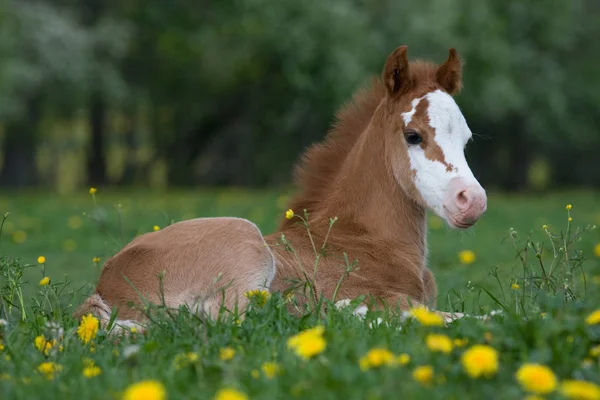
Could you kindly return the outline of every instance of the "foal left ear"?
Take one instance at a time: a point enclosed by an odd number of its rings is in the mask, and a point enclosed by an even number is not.
[[[462,62],[454,48],[449,48],[449,57],[443,64],[439,66],[436,72],[436,80],[438,84],[450,94],[453,95],[459,92],[462,86]]]

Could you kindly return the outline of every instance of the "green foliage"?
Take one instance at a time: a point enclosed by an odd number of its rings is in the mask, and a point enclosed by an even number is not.
[[[427,327],[392,310],[367,313],[364,319],[353,315],[350,307],[339,309],[326,300],[307,309],[297,308],[300,316],[288,314],[289,297],[273,293],[265,303],[258,297],[251,298],[251,307],[245,315],[225,310],[219,320],[207,320],[184,309],[172,310],[157,304],[146,311],[153,318],[147,330],[116,336],[100,329],[91,341],[84,343],[77,332],[79,323],[70,316],[84,294],[66,280],[52,279],[50,285],[40,286],[37,281],[43,276],[58,277],[61,272],[74,272],[67,262],[80,252],[86,257],[99,252],[103,245],[116,248],[121,234],[128,240],[138,232],[148,231],[158,223],[158,210],[167,203],[180,213],[192,206],[207,213],[222,214],[237,207],[237,214],[253,214],[253,209],[243,208],[255,195],[264,203],[275,202],[275,194],[245,194],[223,192],[187,198],[177,193],[170,202],[145,194],[137,199],[98,192],[92,202],[78,198],[60,202],[58,210],[52,199],[19,197],[8,218],[22,218],[20,206],[28,201],[36,207],[30,211],[33,229],[25,243],[12,243],[15,226],[2,233],[2,254],[21,254],[24,259],[35,259],[42,254],[41,264],[30,264],[5,256],[0,256],[0,391],[6,399],[72,397],[91,399],[120,398],[130,384],[151,379],[163,384],[169,398],[212,399],[221,388],[235,388],[253,399],[290,397],[305,398],[384,398],[395,397],[439,399],[497,397],[500,388],[504,399],[523,399],[526,394],[515,378],[515,371],[525,363],[541,363],[551,368],[560,381],[572,378],[600,384],[600,357],[591,350],[600,344],[600,325],[586,324],[586,318],[600,305],[600,264],[588,249],[599,240],[596,231],[580,230],[578,221],[592,221],[592,195],[568,193],[573,206],[565,213],[563,200],[489,198],[501,217],[483,218],[476,235],[454,237],[431,220],[432,262],[444,298],[449,281],[471,281],[470,290],[444,307],[474,315],[500,308],[504,312],[487,319],[463,318],[443,327]],[[473,344],[487,344],[499,352],[499,370],[489,378],[469,378],[461,363],[461,355]],[[325,350],[305,361],[288,348],[287,339],[304,330],[320,325],[324,327]],[[405,365],[380,366],[363,371],[358,362],[372,348],[386,348],[395,355],[408,354],[411,360]],[[63,232],[77,226],[78,236],[92,239],[91,246],[61,255],[51,250]],[[446,335],[454,342],[448,354],[429,350],[425,339],[430,332]],[[422,365],[430,365],[435,373],[430,387],[414,381],[411,372]],[[478,258],[471,264],[460,266],[455,260],[457,251],[469,241]],[[77,206],[88,210],[90,221],[64,223]],[[510,209],[522,226],[535,226],[523,241],[511,224]],[[60,370],[49,378],[38,369],[45,361],[57,364]],[[276,373],[270,377],[264,363],[276,363]],[[100,369],[99,376],[85,377],[92,365]],[[116,200],[123,203],[110,213],[106,204]],[[23,278],[25,269],[34,272],[28,285]],[[30,293],[31,301],[19,302],[20,293]],[[93,267],[89,265],[86,280],[93,280]],[[260,222],[264,229],[271,229],[267,217]],[[228,358],[221,353],[224,348],[234,349]],[[536,220],[539,216],[548,223],[543,229]],[[273,203],[273,216],[284,213]],[[495,266],[490,280],[485,278],[491,266]],[[586,290],[583,275],[594,289]],[[316,268],[320,250],[315,247]],[[548,398],[562,398],[557,392]]]
[[[457,99],[478,139],[470,147],[471,163],[484,182],[506,188],[527,187],[529,166],[544,158],[549,179],[533,185],[542,190],[545,184],[589,184],[600,181],[594,162],[600,139],[596,127],[599,117],[598,36],[600,32],[600,10],[594,0],[550,1],[540,7],[537,1],[505,1],[429,0],[416,2],[376,1],[285,2],[269,0],[236,0],[213,2],[97,2],[93,4],[69,1],[26,2],[10,0],[1,4],[0,40],[0,116],[8,134],[22,135],[12,124],[32,117],[27,112],[35,101],[43,102],[44,127],[31,124],[26,130],[39,129],[41,143],[52,143],[57,154],[71,155],[88,147],[85,122],[91,97],[100,96],[110,109],[104,134],[110,166],[119,163],[119,157],[128,159],[112,179],[117,181],[127,168],[136,168],[135,181],[149,182],[152,168],[159,161],[166,164],[169,184],[269,184],[287,182],[291,164],[308,144],[321,138],[332,122],[334,111],[373,74],[379,74],[387,54],[400,44],[409,44],[409,55],[441,62],[449,47],[456,47],[466,62],[463,93]],[[55,166],[42,171],[45,178],[51,180]]]

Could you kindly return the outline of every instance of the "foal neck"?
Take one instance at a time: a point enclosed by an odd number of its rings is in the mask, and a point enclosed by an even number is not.
[[[426,256],[426,226],[425,209],[410,198],[397,183],[385,154],[384,130],[378,125],[379,120],[376,112],[371,122],[352,148],[341,168],[333,187],[326,209],[331,216],[338,215],[343,226],[343,220],[351,221],[353,226],[359,226],[372,238],[395,244],[408,253],[420,255],[419,263],[423,263]]]

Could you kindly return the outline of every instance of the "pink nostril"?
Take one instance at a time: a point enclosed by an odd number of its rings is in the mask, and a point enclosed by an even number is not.
[[[464,210],[468,209],[471,206],[472,200],[469,194],[466,190],[461,190],[458,194],[456,198],[456,205],[457,205],[459,209]]]

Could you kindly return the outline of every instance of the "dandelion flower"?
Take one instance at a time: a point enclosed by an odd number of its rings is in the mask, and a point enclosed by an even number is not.
[[[399,355],[398,356],[396,360],[396,361],[399,365],[404,366],[410,363],[411,359],[410,355],[405,353],[403,353]]]
[[[3,351],[5,348],[4,344],[1,342],[0,343],[0,351]]]
[[[266,303],[269,297],[270,297],[270,293],[266,290],[262,289],[257,289],[246,292],[244,295],[249,300],[255,299],[255,302],[258,306],[263,307]]]
[[[197,362],[199,359],[199,355],[196,353],[192,352],[189,352],[185,353],[179,354],[175,357],[174,362],[176,369],[181,369],[189,365],[189,364]]]
[[[94,262],[92,263],[98,264],[100,261],[101,260],[100,257],[94,257],[92,261]]]
[[[412,316],[419,321],[422,325],[427,326],[443,326],[444,322],[443,318],[438,314],[434,312],[428,310],[427,308],[421,306],[419,307],[413,308],[409,311]]]
[[[101,374],[101,369],[97,366],[95,364],[93,360],[89,359],[85,359],[83,360],[84,364],[84,368],[82,372],[83,375],[87,378],[92,378]]]
[[[568,222],[572,222],[573,220],[573,218],[572,217],[568,217]]]
[[[153,226],[153,231],[159,231],[161,229],[160,226],[156,225]]]
[[[326,347],[326,341],[323,337],[324,330],[324,326],[316,326],[316,327],[306,330],[287,339],[287,347],[295,352],[300,357],[304,359],[308,359],[324,351]]]
[[[600,345],[595,345],[597,346],[592,347],[589,352],[590,356],[595,357],[599,357],[600,355]]]
[[[227,388],[223,389],[220,389],[216,394],[214,398],[214,400],[248,400],[248,396],[246,394],[235,389]]]
[[[89,193],[92,195],[96,194],[97,190],[97,189],[93,187],[89,189]]]
[[[432,383],[434,372],[433,367],[429,365],[424,365],[418,367],[414,369],[412,375],[414,380],[426,386]]]
[[[235,355],[235,351],[233,348],[229,347],[224,347],[226,348],[221,348],[219,352],[219,356],[220,360],[225,361],[232,360]]]
[[[384,348],[373,348],[368,351],[364,356],[360,358],[359,363],[360,369],[364,371],[372,368],[376,368],[382,366],[389,366],[395,364],[396,359],[393,353],[388,350]]]
[[[46,263],[46,259],[45,256],[39,256],[37,260],[38,264],[44,264]]]
[[[470,250],[464,250],[459,252],[458,256],[461,263],[466,265],[471,264],[476,260],[476,256],[474,252]]]
[[[453,340],[453,343],[455,347],[463,347],[467,345],[469,341],[468,340],[467,338],[461,338],[463,339],[457,338]]]
[[[37,367],[38,371],[42,374],[49,380],[53,379],[56,375],[62,371],[62,366],[53,362],[44,362]]]
[[[511,285],[511,289],[516,290],[518,290],[520,287],[520,285],[516,283],[512,283]]]
[[[600,324],[600,309],[597,309],[586,317],[585,322],[586,325],[591,325]]]
[[[452,341],[449,337],[445,335],[435,334],[429,334],[426,338],[426,344],[428,348],[432,351],[442,352],[447,354],[451,352],[453,347]]]
[[[44,335],[38,335],[34,340],[34,345],[38,351],[44,354],[44,355],[48,355],[51,349],[55,346],[56,346],[57,342],[54,338],[54,340],[49,340],[44,337]]]
[[[600,400],[600,386],[590,382],[585,381],[571,380],[565,380],[562,384],[560,390],[563,395],[569,399],[578,400]]]
[[[525,391],[537,394],[548,394],[554,391],[557,386],[557,378],[550,368],[539,364],[529,363],[521,366],[516,373],[516,378]]]
[[[82,317],[80,324],[77,330],[77,334],[84,344],[86,344],[90,341],[96,337],[97,332],[99,328],[99,320],[90,313],[87,315]]]
[[[599,258],[600,258],[600,243],[597,243],[594,247],[594,255]]]
[[[280,368],[278,364],[274,362],[266,362],[262,364],[261,368],[265,376],[269,379],[271,379],[275,377],[280,372]]]
[[[50,278],[46,276],[44,278],[39,281],[39,285],[42,286],[47,286],[50,282]]]
[[[498,360],[498,352],[490,346],[484,345],[474,345],[464,352],[461,358],[461,362],[466,373],[473,378],[478,378],[482,376],[490,377],[496,374],[499,365]]]
[[[166,390],[164,386],[159,382],[154,380],[147,380],[135,383],[129,386],[125,391],[123,396],[123,400],[166,400]]]
[[[288,209],[285,214],[286,219],[290,220],[294,217],[294,213],[292,209]]]

